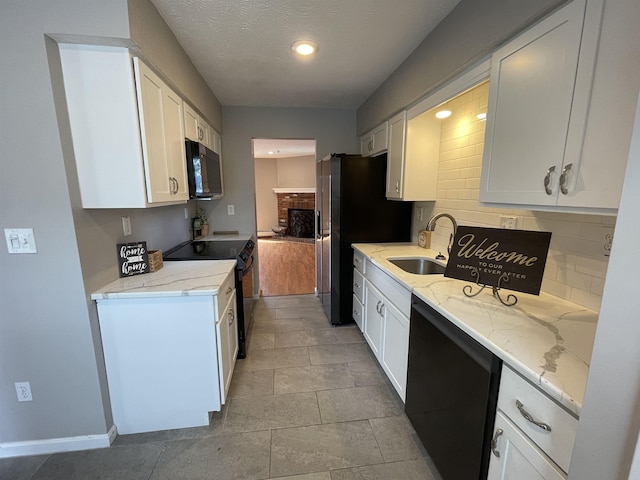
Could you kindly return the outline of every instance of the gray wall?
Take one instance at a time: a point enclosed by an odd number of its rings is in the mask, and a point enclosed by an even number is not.
[[[131,216],[133,233],[127,240],[146,240],[150,248],[166,249],[189,237],[189,221],[184,219],[184,205],[143,210],[85,210],[81,208],[57,46],[51,38],[128,45],[133,37],[149,47],[154,41],[161,54],[151,48],[151,59],[176,77],[173,83],[207,101],[210,122],[219,128],[221,122],[218,101],[208,88],[203,89],[192,79],[195,68],[184,68],[185,59],[173,36],[166,35],[166,27],[151,10],[145,11],[149,24],[142,18],[130,21],[127,0],[59,0],[52,2],[45,0],[3,0],[0,9],[0,180],[0,228],[33,227],[39,252],[35,255],[10,255],[4,246],[0,253],[0,443],[80,436],[106,433],[112,424],[95,308],[89,297],[92,291],[117,277],[116,244],[125,240],[122,232],[121,215]],[[17,403],[14,385],[18,381],[31,381],[34,402]],[[139,13],[149,0],[134,0]],[[188,206],[190,216],[194,208],[192,202]]]
[[[315,139],[317,158],[336,152],[357,152],[359,147],[355,132],[355,110],[288,108],[236,107],[223,107],[223,121],[225,128],[222,150],[225,196],[222,200],[200,203],[209,213],[213,230],[237,230],[243,233],[256,233],[254,164],[251,139],[257,138]],[[227,206],[231,204],[235,205],[235,216],[227,216]]]
[[[400,66],[357,110],[358,135],[365,133],[407,106],[429,93],[489,54],[498,46],[526,27],[567,0],[462,0],[454,10],[438,25]]]
[[[254,164],[251,139],[258,138],[316,139],[316,155],[318,159],[329,154],[342,152],[351,153],[359,151],[359,145],[355,131],[355,111],[338,109],[273,108],[249,107],[223,107],[223,121],[225,129],[222,148],[225,194],[224,199],[208,202],[200,202],[210,215],[211,230],[237,230],[242,233],[256,233]],[[235,216],[227,216],[227,207],[231,203],[235,208]],[[258,275],[254,274],[254,282],[257,282]]]
[[[128,0],[131,39],[148,62],[164,74],[171,85],[199,111],[212,127],[222,134],[221,105],[204,81],[193,64],[176,39],[173,33],[166,24],[153,4],[148,0]]]

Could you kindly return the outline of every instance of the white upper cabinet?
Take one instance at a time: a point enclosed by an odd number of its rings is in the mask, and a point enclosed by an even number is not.
[[[361,156],[375,156],[380,154],[387,150],[388,144],[388,122],[386,121],[371,131],[361,137],[360,141],[361,147]]]
[[[482,174],[479,198],[481,202],[518,205],[534,208],[573,211],[616,212],[628,154],[633,113],[626,104],[638,94],[639,62],[632,51],[638,43],[631,15],[620,13],[624,8],[609,1],[603,18],[603,0],[574,0],[495,52],[492,58],[490,90]]]
[[[134,63],[142,140],[143,153],[146,175],[147,196],[150,203],[161,202],[184,201],[188,200],[188,193],[184,139],[182,104],[182,99],[175,93],[151,70],[136,57]]]
[[[184,144],[182,100],[151,71],[136,59],[136,73],[129,51],[125,48],[82,45],[60,45],[60,51],[72,139],[83,208],[140,208],[185,202],[188,198]]]
[[[188,103],[184,102],[184,122],[185,138],[201,143],[210,149],[219,154],[221,149],[221,139],[219,134],[191,107]]]

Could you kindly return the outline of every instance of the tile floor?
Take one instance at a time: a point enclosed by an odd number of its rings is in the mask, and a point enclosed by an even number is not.
[[[246,359],[237,362],[228,401],[222,411],[213,414],[210,426],[204,427],[119,436],[111,448],[0,460],[0,480],[249,480],[283,478],[290,480],[438,480],[439,476],[432,471],[430,461],[403,412],[403,405],[376,362],[356,326],[331,327],[314,295],[294,296],[261,298],[256,305]]]

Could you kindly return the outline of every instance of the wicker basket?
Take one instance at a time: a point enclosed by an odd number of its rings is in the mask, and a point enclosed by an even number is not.
[[[161,250],[151,250],[148,252],[148,256],[150,268],[150,272],[155,272],[159,270],[163,267],[163,263],[162,252]]]

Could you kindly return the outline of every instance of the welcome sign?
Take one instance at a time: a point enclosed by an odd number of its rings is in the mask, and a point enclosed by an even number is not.
[[[133,243],[117,244],[119,264],[119,274],[120,278],[146,273],[150,272],[150,267],[148,257],[148,253],[146,241]]]
[[[541,232],[460,226],[457,230],[444,276],[472,282],[484,285],[497,287],[499,283],[501,288],[539,295],[551,237],[551,232]],[[477,271],[478,277],[473,273]]]

